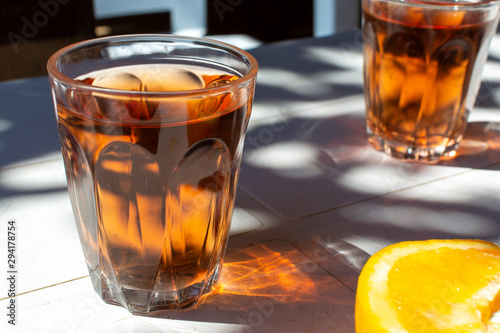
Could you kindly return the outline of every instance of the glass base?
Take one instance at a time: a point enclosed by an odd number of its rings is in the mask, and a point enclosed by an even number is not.
[[[373,135],[369,136],[369,141],[373,148],[396,158],[405,160],[429,163],[436,163],[441,160],[452,158],[456,155],[456,151],[459,145],[459,141],[455,140],[449,140],[450,145],[444,146],[418,147],[408,146],[407,144],[386,139]]]
[[[106,303],[121,306],[125,308],[134,315],[150,315],[156,312],[167,310],[183,310],[191,308],[196,308],[202,299],[212,291],[217,283],[221,271],[217,268],[212,274],[203,281],[178,290],[161,291],[141,290],[134,289],[124,285],[118,286],[109,279],[104,276],[100,277],[99,281],[94,280],[94,277],[91,275],[94,285],[96,291]]]

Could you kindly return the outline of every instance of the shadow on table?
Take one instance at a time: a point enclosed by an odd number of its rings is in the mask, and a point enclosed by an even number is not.
[[[495,185],[500,182],[500,123],[493,121],[474,121],[469,124],[463,143],[454,159],[431,165],[400,161],[372,149],[367,142],[362,95],[356,95],[346,104],[330,104],[319,109],[304,110],[300,113],[281,115],[278,121],[270,124],[263,122],[249,129],[240,179],[240,192],[245,198],[245,206],[251,213],[268,221],[274,228],[252,234],[254,240],[265,239],[268,234],[292,234],[295,226],[295,244],[310,255],[318,245],[337,253],[322,263],[322,267],[354,291],[356,287],[358,274],[371,253],[385,246],[399,241],[441,238],[476,238],[498,242],[500,235],[500,192]],[[481,107],[499,107],[493,102],[482,99]],[[485,171],[470,174],[471,169]]]
[[[477,169],[500,170],[500,124],[492,122],[474,122],[470,124],[456,158],[433,165],[400,161],[372,149],[367,140],[364,117],[362,111],[318,118],[294,116],[277,124],[266,125],[252,128],[247,134],[247,139],[240,178],[240,188],[284,219],[296,219],[383,195],[461,173],[470,168]],[[261,138],[261,145],[251,141]]]
[[[493,122],[471,122],[456,158],[433,165],[398,161],[372,149],[367,142],[360,56],[361,41],[359,32],[352,32],[335,38],[303,43],[299,49],[285,42],[271,49],[263,48],[255,51],[260,67],[256,98],[256,114],[259,120],[251,124],[247,134],[240,178],[240,189],[285,220],[292,220],[327,211],[464,172],[464,168],[495,170],[500,169],[500,126]],[[498,108],[497,92],[500,86],[493,78],[483,84],[478,96],[478,108]],[[259,110],[259,106],[272,105],[276,107],[281,104],[282,108],[273,115],[265,116],[269,109]],[[279,59],[270,52],[281,48]],[[272,80],[280,75],[280,80]]]
[[[283,42],[280,53],[275,46],[255,51],[261,66],[255,106],[285,103],[291,108],[302,102],[315,102],[317,107],[310,110],[299,109],[281,114],[277,123],[256,122],[247,132],[239,190],[256,201],[245,204],[245,208],[255,215],[273,213],[269,218],[272,228],[251,233],[246,239],[260,244],[253,246],[229,250],[220,288],[199,310],[183,313],[164,313],[159,316],[176,319],[241,324],[241,331],[260,332],[279,327],[286,331],[304,331],[313,328],[320,332],[336,326],[339,331],[353,332],[353,311],[355,283],[359,270],[368,255],[382,246],[402,240],[436,238],[480,238],[494,240],[500,236],[498,201],[500,197],[475,189],[474,180],[459,184],[462,191],[456,191],[452,176],[466,172],[470,168],[500,171],[500,125],[493,122],[472,122],[468,128],[464,142],[455,159],[431,166],[398,161],[374,150],[367,144],[362,89],[360,83],[359,51],[355,35],[343,35],[338,39],[311,40],[300,46]],[[0,168],[17,163],[59,154],[55,121],[47,77],[24,81],[13,81],[0,87],[3,108],[0,115]],[[288,243],[279,241],[261,243],[270,235],[283,232],[298,219],[307,219],[309,235],[295,236],[303,239],[299,250]],[[358,262],[353,264],[350,273],[343,272],[342,251],[357,251]],[[318,244],[336,254],[321,260],[310,255]],[[419,193],[419,185],[436,182],[435,197],[428,197],[428,192]],[[360,238],[374,243],[365,252],[355,245]],[[491,97],[480,101],[485,106],[498,106]],[[272,81],[275,75],[291,75],[289,80]],[[316,86],[311,79],[324,83],[319,91],[310,90]],[[19,189],[16,194],[36,194],[41,192]],[[344,60],[352,55],[352,63]],[[12,186],[9,194],[17,192]],[[333,100],[342,97],[341,103]]]
[[[354,294],[323,269],[286,241],[268,241],[263,243],[240,249],[228,249],[220,283],[214,294],[205,299],[198,309],[185,312],[161,312],[154,317],[184,320],[239,324],[237,332],[271,332],[278,327],[285,331],[306,331],[313,328],[317,331],[330,331],[334,328],[341,331],[352,332],[354,327],[352,309],[354,305]]]
[[[497,169],[500,167],[492,165],[500,162],[500,123],[496,122],[469,122],[463,141],[457,152],[457,156],[451,160],[442,162],[441,165],[450,166],[454,166],[466,168],[485,169]]]
[[[0,84],[0,99],[2,103],[0,110],[0,152],[1,156],[0,163],[0,168],[21,163],[31,163],[38,160],[60,158],[60,149],[58,139],[55,114],[48,79],[44,76],[26,79],[7,81]]]

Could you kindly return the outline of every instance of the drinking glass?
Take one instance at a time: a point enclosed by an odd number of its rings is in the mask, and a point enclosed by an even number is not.
[[[373,148],[401,159],[435,162],[446,157],[453,157],[463,138],[469,114],[474,105],[479,87],[482,69],[487,58],[490,41],[496,31],[499,15],[499,1],[482,0],[363,0],[364,70],[364,82],[368,136]]]
[[[129,35],[95,39],[71,45],[56,52],[48,61],[48,71],[55,105],[59,137],[66,171],[68,189],[80,239],[94,289],[105,302],[123,306],[134,314],[145,314],[166,309],[183,309],[196,306],[202,296],[210,292],[216,284],[221,270],[230,227],[244,138],[251,110],[258,64],[250,54],[233,46],[207,39],[162,35]]]

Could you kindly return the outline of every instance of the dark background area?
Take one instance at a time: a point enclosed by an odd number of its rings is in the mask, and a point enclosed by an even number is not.
[[[225,2],[221,1],[219,6],[213,4],[207,7],[207,34],[212,35],[226,34],[230,33],[237,34],[246,34],[264,42],[272,42],[289,39],[305,37],[313,35],[313,0],[253,0],[249,1],[241,0],[233,0],[233,3],[238,5],[231,6],[229,2]]]
[[[77,1],[67,0],[44,0],[40,1],[34,0],[17,0],[13,1],[1,1],[0,6],[0,59],[0,80],[4,80],[46,74],[45,64],[52,53],[64,46],[72,43],[93,37],[95,24],[92,0],[81,0]]]
[[[171,16],[169,12],[136,15],[98,20],[94,18],[93,0],[17,0],[15,1],[4,1],[0,3],[0,76],[0,81],[46,74],[46,63],[51,54],[63,47],[72,43],[98,36],[137,33],[171,33]],[[313,36],[313,0],[207,0],[207,35],[245,34],[264,43]]]

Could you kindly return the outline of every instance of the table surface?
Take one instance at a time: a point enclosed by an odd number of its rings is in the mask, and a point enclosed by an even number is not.
[[[367,144],[362,87],[361,35],[358,30],[325,38],[297,40],[269,45],[251,51],[260,64],[254,108],[247,135],[235,210],[220,290],[197,309],[183,312],[167,311],[153,317],[133,316],[125,309],[103,303],[92,288],[79,242],[68,195],[47,76],[0,83],[0,318],[0,332],[354,332],[354,308],[357,277],[368,257],[383,247],[399,241],[436,238],[475,238],[500,242],[500,149],[500,71],[500,37],[494,37],[479,96],[464,141],[455,159],[432,165],[401,162],[375,151]],[[16,326],[8,324],[9,298],[7,231],[10,220],[16,225]]]

